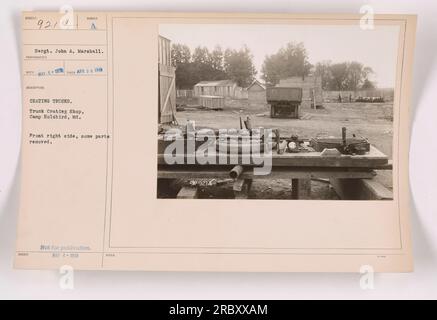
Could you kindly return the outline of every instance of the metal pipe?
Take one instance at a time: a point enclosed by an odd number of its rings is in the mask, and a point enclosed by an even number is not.
[[[241,174],[244,170],[243,166],[239,165],[235,166],[229,173],[230,177],[233,179],[237,179]]]

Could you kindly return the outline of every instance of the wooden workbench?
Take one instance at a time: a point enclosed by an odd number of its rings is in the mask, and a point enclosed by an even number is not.
[[[278,155],[274,149],[272,153],[272,167],[335,167],[350,168],[354,167],[359,168],[371,168],[382,167],[388,164],[388,157],[373,146],[370,146],[370,151],[364,155],[354,155],[322,156],[320,152],[308,152],[290,153],[286,152]],[[217,153],[215,164],[207,164],[210,166],[222,166],[226,164],[236,165],[241,164],[249,166],[255,166],[266,157],[262,155],[250,159],[250,163],[247,164],[243,163],[242,156],[240,155],[231,156],[227,154],[221,154]],[[177,164],[173,166],[182,166],[192,164],[198,164],[197,160],[194,156],[184,155],[184,164]],[[165,159],[163,154],[158,154],[158,165],[166,165]],[[220,158],[224,158],[224,164],[220,164]]]
[[[163,154],[158,154],[158,179],[214,179],[229,178],[229,172],[236,164],[241,164],[245,169],[235,182],[234,189],[237,198],[245,197],[240,193],[244,191],[248,192],[252,179],[292,179],[292,192],[291,197],[295,199],[306,199],[310,197],[311,187],[310,180],[316,178],[329,179],[339,196],[345,199],[363,199],[363,195],[370,199],[392,199],[391,192],[372,179],[376,174],[374,170],[391,170],[392,166],[387,156],[371,145],[369,152],[364,155],[354,155],[322,156],[320,152],[307,152],[278,154],[273,149],[272,156],[272,171],[267,175],[255,175],[252,167],[257,166],[264,157],[251,159],[249,163],[244,163],[240,155],[232,158],[228,155],[222,155],[222,162],[227,164],[221,164],[217,155],[215,163],[204,165],[198,164],[195,157],[184,155],[184,164],[167,165]],[[196,195],[195,190],[180,190],[184,194]]]

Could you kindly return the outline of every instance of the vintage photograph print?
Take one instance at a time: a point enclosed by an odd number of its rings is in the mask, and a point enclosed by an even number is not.
[[[312,24],[163,24],[159,25],[158,50],[159,84],[158,151],[157,198],[194,199],[359,200],[393,200],[392,158],[393,148],[393,108],[398,56],[400,27],[396,25],[376,25],[371,28],[364,28],[357,23],[332,25]]]

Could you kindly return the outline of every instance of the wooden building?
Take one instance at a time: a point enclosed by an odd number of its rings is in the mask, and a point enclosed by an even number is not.
[[[266,87],[257,80],[254,80],[251,85],[247,88],[247,92],[249,104],[264,104],[267,102],[266,97]]]
[[[202,81],[194,85],[194,96],[198,97],[203,96],[217,96],[233,98],[235,97],[237,86],[236,82],[229,80],[219,80],[215,81]]]
[[[172,65],[171,60],[171,41],[165,37],[159,36],[158,41],[158,76],[159,80],[158,85],[158,123],[170,123],[176,121],[176,98],[175,75],[175,69]]]

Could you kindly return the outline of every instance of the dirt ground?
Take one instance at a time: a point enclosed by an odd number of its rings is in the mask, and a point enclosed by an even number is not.
[[[227,101],[227,107],[222,111],[202,110],[192,110],[178,111],[177,116],[179,124],[185,124],[187,120],[194,120],[197,127],[207,127],[216,129],[225,128],[239,128],[239,115],[250,116],[254,127],[278,128],[283,136],[294,134],[304,138],[310,138],[319,135],[341,136],[341,128],[346,126],[348,136],[354,134],[367,138],[371,144],[387,155],[391,160],[392,156],[393,122],[393,103],[324,103],[323,109],[300,109],[300,119],[287,119],[269,118],[269,106],[260,104],[250,106],[246,99]],[[290,199],[291,180],[259,180],[253,182],[250,198],[279,199]],[[333,199],[337,198],[329,183],[312,180],[312,199]],[[392,189],[392,171],[379,171],[375,178],[388,188]],[[217,189],[229,187],[224,185],[219,187],[207,187],[199,193],[202,198],[215,197]],[[225,192],[219,192],[220,196],[226,198]]]

